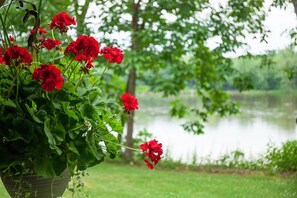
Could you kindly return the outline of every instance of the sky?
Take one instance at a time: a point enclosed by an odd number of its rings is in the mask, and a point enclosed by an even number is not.
[[[294,8],[292,4],[289,4],[286,9],[286,10],[278,8],[273,8],[268,14],[266,20],[264,24],[271,32],[267,39],[268,43],[262,43],[258,40],[253,39],[252,36],[247,36],[246,40],[249,45],[247,49],[253,54],[262,54],[269,50],[278,50],[283,49],[290,45],[290,41],[289,30],[297,26],[297,18],[294,12]],[[246,53],[246,49],[238,49],[235,54],[231,54],[231,56],[236,55],[234,56],[242,55]],[[266,4],[268,5],[269,0]],[[268,10],[268,6],[267,7]]]

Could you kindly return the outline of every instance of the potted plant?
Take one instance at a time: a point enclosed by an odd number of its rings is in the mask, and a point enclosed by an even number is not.
[[[123,130],[119,115],[138,109],[138,103],[136,98],[128,93],[124,93],[121,98],[122,104],[106,102],[105,94],[99,89],[103,79],[102,77],[109,64],[120,64],[124,56],[122,50],[116,47],[101,47],[94,37],[82,34],[72,41],[66,35],[69,27],[76,24],[75,19],[64,12],[55,15],[49,24],[49,28],[52,32],[52,37],[48,36],[48,29],[40,27],[40,15],[36,6],[31,3],[32,9],[26,9],[24,23],[30,17],[35,18],[35,23],[30,32],[25,33],[28,37],[28,47],[18,45],[18,38],[11,37],[5,25],[6,15],[0,17],[1,25],[3,29],[0,47],[0,162],[0,173],[3,181],[8,181],[7,186],[13,188],[10,196],[25,196],[23,192],[39,197],[49,197],[49,195],[43,195],[34,187],[35,183],[31,182],[32,174],[39,179],[49,179],[51,185],[46,193],[51,193],[51,197],[61,196],[65,189],[69,180],[69,176],[74,174],[76,170],[84,170],[100,163],[107,157],[112,158],[116,157],[120,148],[116,134],[122,134]],[[141,144],[140,149],[145,152],[148,158],[145,162],[149,168],[153,168],[159,161],[163,152],[160,144],[155,140]],[[56,193],[52,192],[57,178],[65,181],[64,187]],[[106,66],[95,65],[95,61],[98,57],[106,60]],[[54,37],[55,34],[64,39],[65,43]],[[23,190],[24,186],[31,188],[30,193]],[[19,185],[11,183],[16,177]],[[29,175],[29,179],[22,183],[24,178]],[[22,8],[24,2],[18,1]],[[41,0],[38,7],[41,8]],[[41,188],[46,189],[43,185]]]

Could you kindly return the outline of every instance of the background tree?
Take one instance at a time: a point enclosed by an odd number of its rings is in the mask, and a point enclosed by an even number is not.
[[[202,99],[202,107],[190,110],[195,113],[197,119],[184,125],[185,130],[198,134],[203,132],[203,122],[207,121],[207,116],[216,113],[222,116],[238,112],[237,105],[231,101],[227,93],[222,90],[222,86],[233,70],[230,66],[231,62],[225,55],[243,45],[246,33],[258,35],[265,41],[266,33],[262,23],[265,18],[263,7],[263,1],[246,0],[234,1],[230,0],[221,5],[217,4],[213,5],[208,0],[180,1],[174,0],[170,1],[162,0],[157,1],[151,0],[97,1],[100,12],[97,17],[101,23],[98,30],[106,35],[120,33],[127,36],[121,47],[127,49],[125,55],[127,64],[125,70],[116,70],[117,74],[127,77],[126,91],[134,95],[137,80],[145,81],[153,91],[163,92],[164,96],[178,95],[186,86],[189,81],[194,82],[197,95]],[[173,103],[172,115],[182,117],[190,111],[184,111],[186,106],[177,101]],[[133,119],[129,117],[127,124],[128,131],[126,141],[128,146],[133,146]],[[218,41],[216,46],[211,50],[207,44],[214,38]],[[133,153],[127,150],[125,154],[126,158],[132,159]],[[161,75],[165,71],[171,74],[165,78]],[[111,39],[105,43],[114,43]],[[191,57],[186,61],[185,56]]]

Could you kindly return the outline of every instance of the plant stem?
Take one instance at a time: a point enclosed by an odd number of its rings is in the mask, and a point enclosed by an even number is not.
[[[51,31],[52,35],[52,37],[55,41],[54,30]]]
[[[105,72],[109,66],[109,64],[107,64],[104,68],[104,69],[99,79],[97,79],[93,84],[93,88],[97,83],[99,81],[101,81]]]
[[[128,149],[135,151],[141,152],[141,150],[139,149],[134,149],[136,148],[129,147],[125,145],[112,142],[108,140],[103,140],[103,141],[111,143],[122,147]]]
[[[65,70],[64,71],[66,74],[66,70],[67,71],[74,60],[75,56],[74,56],[68,65],[67,65]]]
[[[77,62],[77,63],[73,69],[72,70],[68,78],[70,79],[72,75],[76,69],[79,64],[79,62]]]
[[[4,43],[9,44],[10,47],[11,43],[9,39],[5,25],[5,23],[1,15],[0,16],[0,20],[3,28],[4,36]]]
[[[4,23],[6,23],[6,19],[7,19],[8,12],[12,4],[13,3],[16,1],[12,0],[11,1],[8,5],[8,7],[5,13],[4,18]]]
[[[105,72],[109,66],[110,64],[107,63],[107,64],[102,73],[99,80],[101,81]]]
[[[16,94],[16,101],[18,101],[19,89],[20,84],[19,86],[20,82],[19,77],[19,66],[16,66],[16,82],[17,80],[16,85],[17,86],[16,89],[17,87]]]
[[[41,7],[42,5],[42,0],[39,0],[38,10],[37,14],[37,18],[40,18]]]

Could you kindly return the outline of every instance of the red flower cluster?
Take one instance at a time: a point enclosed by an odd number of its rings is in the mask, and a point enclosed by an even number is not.
[[[40,35],[49,33],[40,26],[38,27],[38,31]],[[33,35],[35,33],[36,29],[32,29],[30,33],[30,35]]]
[[[66,12],[62,12],[60,13],[55,15],[52,20],[50,24],[50,28],[51,30],[55,28],[59,29],[61,33],[63,33],[67,32],[68,28],[67,26],[72,25],[76,25],[76,22],[73,17],[72,19]]]
[[[49,38],[46,38],[48,39],[43,39],[41,43],[41,45],[42,47],[48,49],[46,50],[50,50],[60,45],[62,43],[58,40],[53,39]]]
[[[8,48],[4,54],[3,60],[5,61],[5,64],[10,65],[14,62],[16,64],[22,63],[29,64],[30,64],[32,60],[32,56],[29,52],[27,48],[16,46],[12,46]]]
[[[75,60],[78,61],[85,61],[86,63],[86,67],[89,68],[93,68],[92,61],[96,59],[98,57],[99,51],[99,43],[91,36],[81,35],[81,36],[77,38],[77,40],[70,43],[66,48],[64,53],[65,55],[71,53],[75,55]]]
[[[128,112],[130,111],[137,110],[138,108],[138,102],[137,98],[132,95],[128,93],[124,93],[121,97],[122,102],[126,111]]]
[[[116,62],[117,64],[121,64],[121,63],[123,59],[123,51],[120,49],[116,47],[104,47],[104,48],[100,50],[102,51],[99,53],[103,54],[104,58],[109,62],[107,63],[114,63]]]
[[[149,159],[150,160],[145,160],[143,161],[147,163],[146,164],[150,169],[154,169],[154,166],[162,159],[161,155],[163,154],[162,144],[160,142],[159,144],[157,140],[152,140],[143,144],[141,144],[139,148],[144,152]]]
[[[56,66],[49,64],[42,64],[40,68],[35,68],[33,73],[32,76],[32,80],[37,79],[35,80],[42,81],[41,88],[46,91],[49,92],[56,89],[56,90],[60,90],[63,84],[64,80],[65,79],[61,76],[61,72]]]

